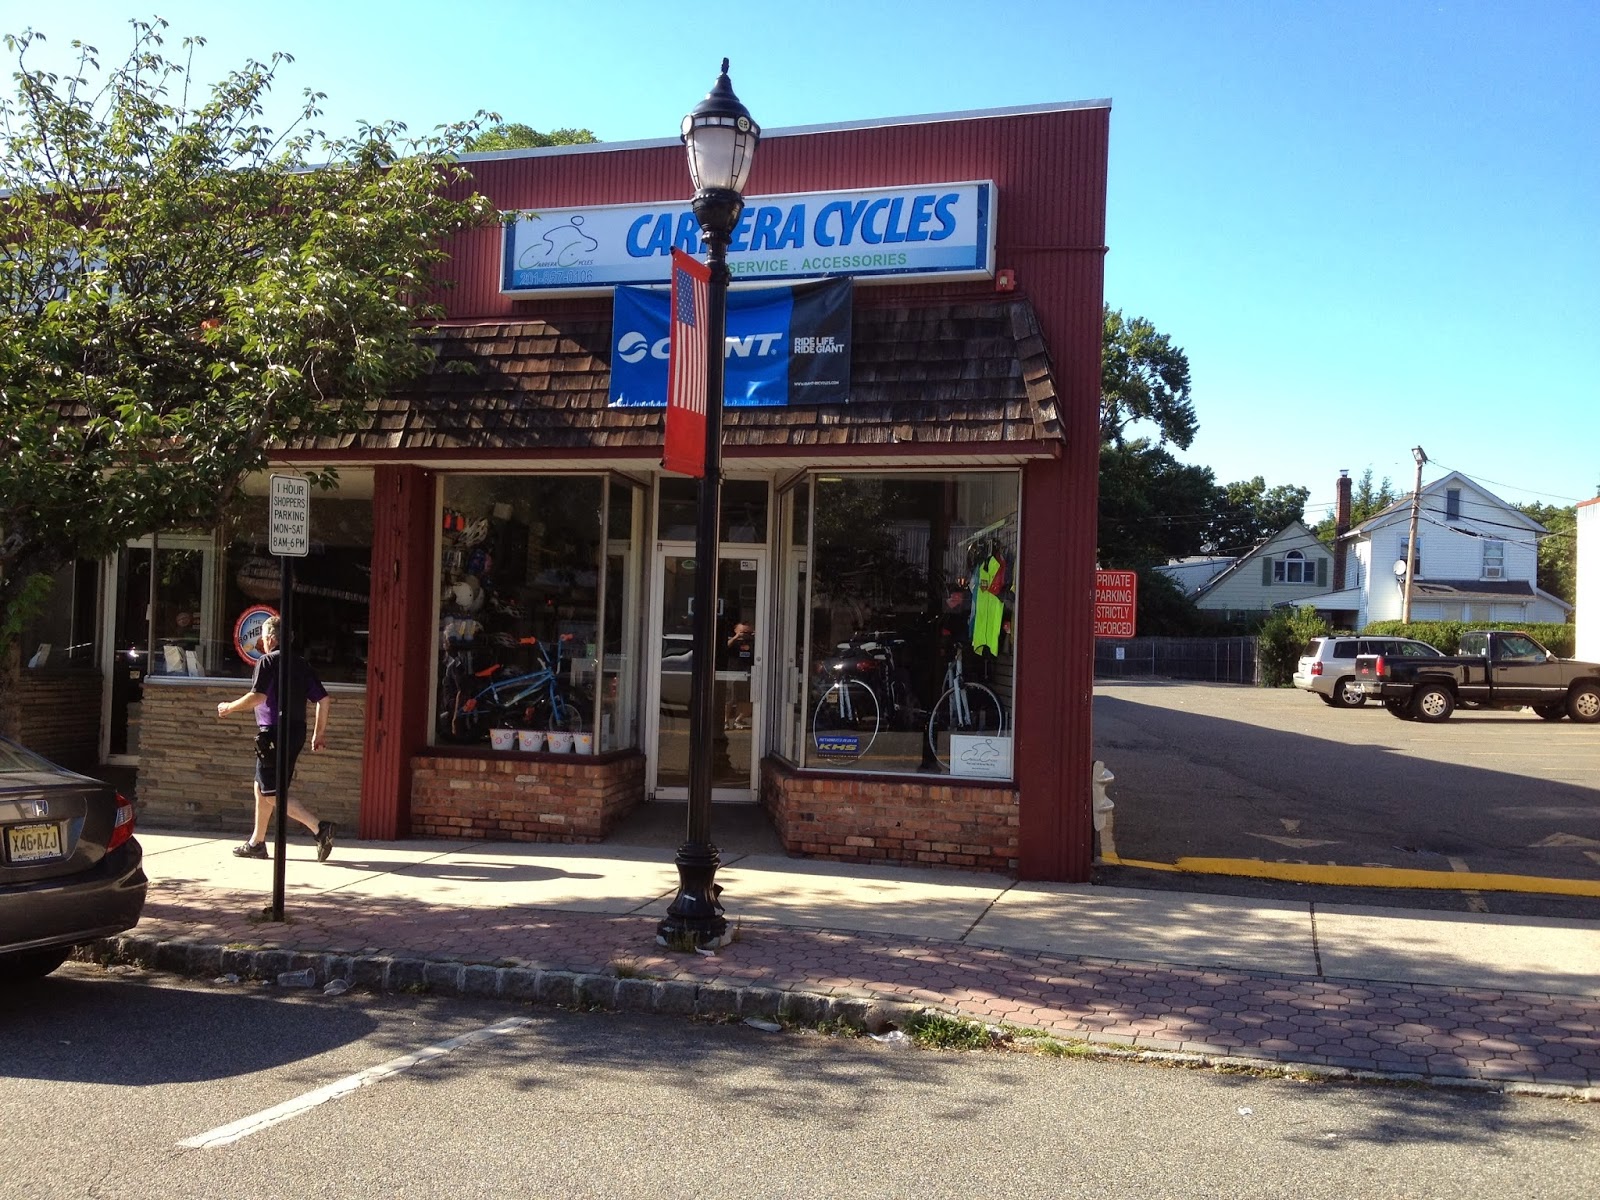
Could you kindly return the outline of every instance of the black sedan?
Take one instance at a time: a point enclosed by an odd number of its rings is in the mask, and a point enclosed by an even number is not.
[[[44,976],[60,965],[75,946],[129,929],[139,921],[147,890],[141,847],[133,837],[134,805],[108,785],[67,770],[10,741],[0,738],[0,984]]]

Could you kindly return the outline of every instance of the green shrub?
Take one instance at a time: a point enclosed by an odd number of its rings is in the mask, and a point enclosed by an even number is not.
[[[1275,687],[1288,686],[1306,643],[1313,638],[1328,633],[1328,625],[1309,605],[1294,611],[1277,610],[1264,622],[1258,635],[1258,650],[1262,686]]]
[[[1461,634],[1467,631],[1493,629],[1526,632],[1558,657],[1570,657],[1575,651],[1575,626],[1570,623],[1530,623],[1439,621],[1416,622],[1380,621],[1369,623],[1361,632],[1369,636],[1402,636],[1426,642],[1448,655],[1455,655]]]

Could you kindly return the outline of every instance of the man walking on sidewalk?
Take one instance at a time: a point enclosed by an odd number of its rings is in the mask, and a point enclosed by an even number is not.
[[[250,838],[232,851],[238,857],[267,859],[265,840],[269,818],[275,806],[278,788],[274,739],[280,702],[279,692],[280,652],[278,645],[280,618],[272,616],[263,623],[262,634],[266,653],[256,666],[250,691],[235,700],[217,703],[219,720],[247,708],[255,708],[257,760],[254,783],[255,810],[254,827]],[[292,779],[296,762],[307,737],[305,712],[308,701],[315,705],[315,721],[310,738],[313,751],[323,750],[331,697],[305,658],[289,652],[289,693],[280,703],[286,717],[287,754],[285,786]],[[287,814],[313,832],[316,837],[318,862],[325,861],[331,853],[336,827],[332,821],[321,821],[292,795],[287,804]]]

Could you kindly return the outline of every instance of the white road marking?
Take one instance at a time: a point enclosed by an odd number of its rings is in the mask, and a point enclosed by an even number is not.
[[[1477,913],[1488,913],[1488,906],[1480,891],[1468,889],[1463,889],[1462,893],[1465,899],[1468,910]],[[1467,863],[1459,857],[1448,857],[1447,861],[1453,870],[1458,873],[1469,873],[1470,869]]]
[[[1280,822],[1284,827],[1286,833],[1293,834],[1297,833],[1300,827],[1301,821],[1297,819],[1293,819],[1279,818]]]
[[[1600,841],[1576,835],[1558,832],[1532,844],[1529,848],[1591,847],[1600,847]]]
[[[1306,849],[1321,846],[1341,844],[1338,840],[1330,839],[1298,838],[1267,834],[1248,832],[1247,836],[1259,838],[1290,848]]]
[[[532,1018],[510,1018],[493,1025],[469,1032],[349,1076],[260,1112],[176,1143],[181,1148],[207,1149],[225,1146],[297,1116],[315,1107],[449,1053],[462,1046],[510,1033],[532,1023]]]

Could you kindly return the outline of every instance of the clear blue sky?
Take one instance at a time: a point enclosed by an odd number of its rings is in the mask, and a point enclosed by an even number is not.
[[[728,54],[737,93],[768,128],[1102,97],[1113,101],[1106,299],[1150,319],[1189,353],[1201,433],[1185,458],[1213,467],[1220,482],[1255,476],[1310,488],[1313,518],[1331,502],[1338,469],[1372,470],[1408,491],[1415,444],[1432,458],[1425,479],[1458,468],[1508,499],[1567,503],[1600,490],[1600,4],[1593,0],[1136,3],[923,0],[898,6],[833,0],[729,6],[726,34],[707,35],[706,6],[624,3],[279,1],[239,6],[178,0],[81,0],[45,6],[0,0],[0,29],[38,28],[60,55],[73,36],[94,42],[109,61],[128,43],[127,17],[162,12],[177,34],[204,34],[202,74],[215,78],[247,56],[291,51],[276,125],[305,86],[327,92],[324,127],[348,133],[356,119],[400,119],[418,131],[484,108],[537,127],[586,126],[607,142],[672,136]]]

